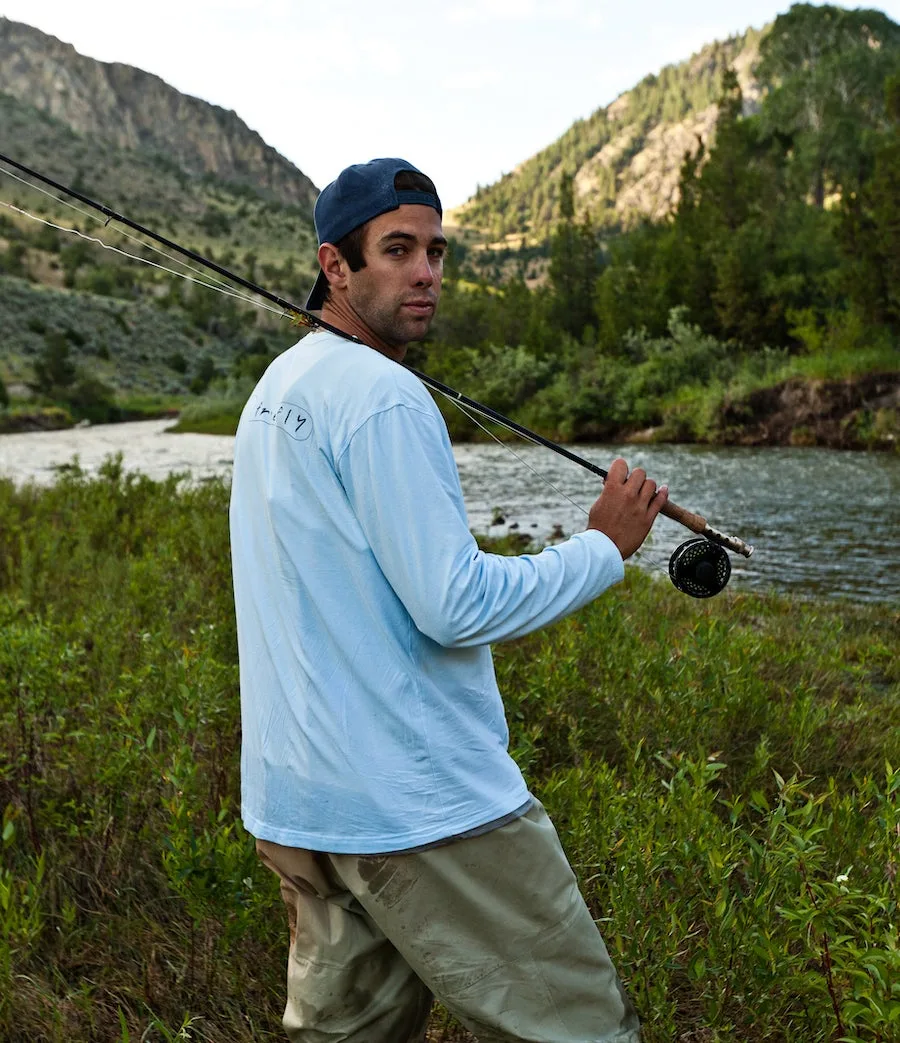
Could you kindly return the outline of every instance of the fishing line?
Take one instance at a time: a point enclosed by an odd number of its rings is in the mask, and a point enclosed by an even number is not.
[[[566,500],[574,507],[588,517],[590,512],[565,492],[554,485],[551,481],[517,453],[509,444],[502,441],[499,437],[480,421],[476,415],[465,407],[462,403],[447,394],[443,395],[451,402],[478,427],[487,434],[513,456],[516,460],[530,471],[558,495]]]
[[[177,270],[111,245],[97,237],[88,235],[77,229],[59,225],[31,213],[6,201],[0,200],[0,205],[30,219],[61,232],[72,234],[85,241],[94,243],[106,250],[145,264],[156,269],[181,278],[185,280],[253,305],[285,318],[284,310],[274,308],[222,285],[218,286]],[[141,242],[128,235],[136,242]]]
[[[286,318],[287,314],[284,309],[271,308],[257,299],[235,291],[226,281],[191,265],[181,258],[172,254],[116,225],[115,232],[124,238],[160,255],[171,262],[201,277],[192,279],[182,273],[152,262],[147,258],[141,257],[110,245],[97,238],[88,236],[74,228],[58,225],[4,201],[0,200],[3,205],[33,220],[63,232],[70,233],[88,241],[97,243],[104,248],[155,267],[170,274],[178,275],[193,283],[212,289],[219,289],[227,295],[254,305]],[[104,223],[94,214],[1,167],[0,171],[28,188],[36,190],[56,202],[75,211],[87,220],[108,227],[114,219],[110,217]]]
[[[238,299],[267,311],[285,317],[284,309],[276,309],[255,298],[234,291],[221,280],[207,281],[207,278],[195,278],[182,271],[174,269],[114,246],[95,236],[88,235],[75,228],[60,225],[41,217],[13,204],[0,200],[0,205],[34,221],[61,232],[74,235],[85,241],[97,244],[104,249],[225,295]],[[438,392],[451,402],[473,423],[501,446],[519,463],[527,469],[558,496],[564,499],[585,516],[589,516],[589,510],[575,500],[516,452],[509,444],[504,442],[480,420],[476,414],[455,397],[443,391]],[[31,184],[9,171],[2,171],[27,187],[31,187],[96,223],[101,223],[95,216],[39,187]],[[117,227],[117,232],[126,238],[163,256],[169,260],[200,275],[205,274],[195,268]],[[516,434],[513,427],[498,420],[498,425]],[[651,561],[651,564],[663,571],[662,567]],[[534,444],[539,444],[532,439],[528,439]]]
[[[117,226],[115,230],[117,234],[134,243],[161,256],[200,277],[192,278],[180,270],[175,270],[109,244],[97,237],[90,236],[73,227],[60,225],[41,217],[13,204],[0,200],[1,205],[34,221],[64,233],[71,234],[128,258],[142,262],[167,273],[179,276],[190,282],[212,289],[217,289],[224,294],[287,318],[287,313],[282,309],[273,308],[254,298],[236,291],[222,279],[207,274],[202,270]],[[38,186],[31,183],[7,170],[0,168],[0,172],[41,193],[95,223],[107,227],[112,219],[102,222],[94,215]]]
[[[501,439],[482,422],[477,415],[454,397],[440,392],[452,403],[472,422],[508,452],[521,464],[559,496],[566,500],[574,507],[586,516],[590,514],[589,510],[575,500],[563,490],[557,487],[553,482],[521,456],[507,443]],[[644,549],[640,549],[633,555],[663,574],[671,577],[671,571],[655,560]],[[501,427],[506,426],[500,423]]]
[[[725,548],[749,558],[754,549],[738,537],[719,531],[710,525],[705,517],[668,500],[659,513],[676,521],[700,537],[679,548],[669,561],[669,574],[677,588],[696,597],[711,597],[725,587],[730,570]],[[329,322],[231,271],[207,257],[159,234],[81,193],[58,182],[1,153],[0,160],[33,178],[91,207],[107,217],[106,224],[113,220],[166,247],[229,280],[229,285],[236,284],[294,316],[297,323],[329,332],[361,345],[365,342],[334,326]],[[488,406],[468,397],[412,367],[406,368],[431,389],[530,442],[549,449],[606,480],[607,471],[569,449],[521,425]],[[74,230],[53,226],[62,231],[69,231],[132,259],[145,262],[152,266],[257,306],[266,307],[225,287],[199,280],[114,247]],[[25,216],[42,221],[24,211]]]
[[[93,214],[88,211],[84,211],[73,203],[59,197],[38,185],[32,183],[12,172],[1,167],[0,169],[5,175],[17,181],[29,189],[36,191],[46,196],[54,201],[75,211],[87,219],[99,223],[99,219]]]

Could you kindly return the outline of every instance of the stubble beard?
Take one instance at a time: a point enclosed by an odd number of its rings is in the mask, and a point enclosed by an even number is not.
[[[379,301],[375,294],[359,293],[349,300],[349,304],[362,322],[379,338],[391,347],[402,348],[411,343],[423,340],[428,332],[434,317],[436,308],[426,317],[404,316],[402,301],[388,304]]]

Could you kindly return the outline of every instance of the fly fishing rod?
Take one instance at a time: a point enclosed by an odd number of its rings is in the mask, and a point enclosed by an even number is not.
[[[754,549],[738,537],[723,533],[711,526],[704,517],[668,500],[660,512],[697,535],[676,549],[669,562],[669,574],[675,586],[683,592],[698,598],[710,597],[720,592],[727,583],[731,572],[730,561],[724,548],[748,558]],[[301,324],[313,329],[322,329],[359,344],[364,343],[303,308],[246,279],[193,250],[187,248],[79,192],[1,153],[0,161],[103,214],[107,225],[114,221],[137,232],[267,300],[295,316]],[[406,367],[426,386],[534,444],[547,448],[605,480],[608,475],[607,471],[571,450],[521,425],[490,407],[478,402],[412,367]]]

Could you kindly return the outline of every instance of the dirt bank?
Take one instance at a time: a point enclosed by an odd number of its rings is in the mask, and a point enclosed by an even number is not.
[[[900,372],[891,372],[838,381],[809,381],[793,379],[775,387],[760,390],[739,401],[724,404],[721,416],[722,440],[726,444],[749,445],[810,445],[852,449],[867,448],[890,449],[900,447]]]

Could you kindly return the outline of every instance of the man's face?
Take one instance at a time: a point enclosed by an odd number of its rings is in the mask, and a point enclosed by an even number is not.
[[[366,326],[391,347],[402,348],[409,343],[423,339],[429,329],[440,296],[444,255],[447,243],[443,235],[440,217],[435,209],[426,205],[408,204],[374,219],[366,225],[363,243],[364,268],[348,274],[346,301]]]

